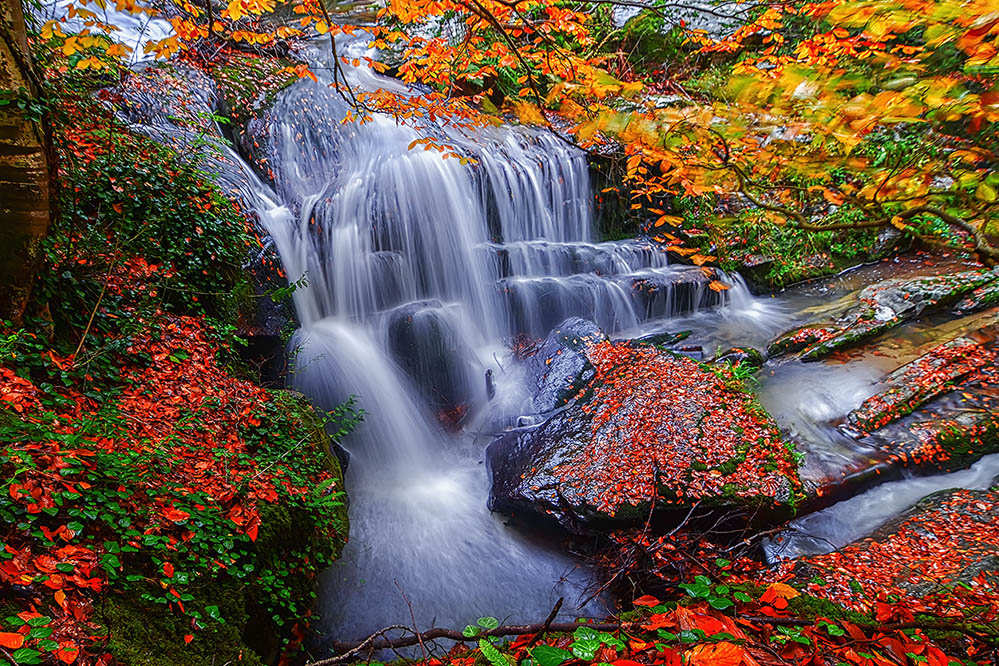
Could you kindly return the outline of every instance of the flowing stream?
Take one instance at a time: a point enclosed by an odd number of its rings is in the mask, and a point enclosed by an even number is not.
[[[563,614],[606,614],[600,597],[581,605],[594,587],[591,573],[561,551],[550,537],[515,529],[487,511],[488,480],[482,457],[486,443],[503,427],[538,419],[510,348],[521,337],[538,339],[569,315],[589,318],[617,337],[690,330],[689,342],[710,354],[733,345],[763,348],[776,334],[800,322],[844,308],[856,288],[910,268],[881,264],[772,297],[753,297],[738,276],[728,277],[730,289],[716,294],[699,268],[671,265],[664,253],[642,239],[601,243],[597,237],[586,156],[550,134],[510,127],[466,129],[428,120],[413,128],[379,115],[367,124],[341,123],[351,106],[330,85],[330,43],[317,42],[305,52],[320,80],[303,79],[281,93],[264,118],[266,163],[273,181],[266,184],[222,138],[210,115],[216,108],[212,84],[196,71],[186,71],[189,91],[137,85],[123,114],[141,132],[193,146],[215,143],[217,150],[205,156],[225,187],[236,192],[257,215],[293,283],[295,308],[302,326],[290,344],[295,366],[288,381],[327,408],[355,395],[367,418],[344,444],[349,452],[350,541],[340,561],[324,577],[317,610],[320,631],[341,640],[358,639],[386,625],[409,624],[460,627],[485,614],[517,622],[544,617],[559,597],[566,597]],[[805,475],[820,477],[866,454],[862,447],[835,428],[835,423],[878,389],[878,378],[947,333],[931,324],[909,325],[891,338],[896,345],[847,362],[766,366],[761,376],[760,399],[783,427],[805,445]],[[952,486],[983,487],[999,469],[999,456],[989,456],[968,471],[889,483],[801,520],[768,550],[773,558],[825,551],[869,532],[931,491]],[[402,84],[362,66],[347,66],[349,82],[359,89],[411,94]],[[453,147],[465,161],[410,145],[427,136]],[[338,45],[348,59],[370,54],[362,37]],[[138,39],[148,25],[134,26],[122,16],[122,39]],[[175,121],[180,107],[193,112],[186,124]]]
[[[341,560],[326,576],[319,612],[324,628],[341,638],[357,638],[383,626],[409,620],[410,605],[419,625],[461,626],[484,614],[519,619],[544,616],[561,595],[570,614],[603,614],[599,599],[580,609],[591,577],[550,544],[508,527],[485,508],[489,482],[481,459],[492,432],[531,410],[506,344],[518,334],[538,338],[571,314],[590,318],[609,331],[637,330],[648,322],[754,304],[740,281],[724,296],[709,290],[700,269],[670,265],[666,255],[645,241],[596,242],[586,156],[549,134],[511,128],[463,129],[430,121],[414,129],[380,115],[367,124],[340,124],[350,106],[321,74],[318,82],[300,81],[281,95],[266,119],[269,135],[268,164],[274,175],[274,193],[259,196],[258,211],[277,247],[290,280],[307,282],[293,297],[303,327],[293,341],[296,363],[291,382],[326,407],[355,395],[369,416],[348,441],[351,539]],[[400,83],[355,66],[347,74],[355,87],[409,93]],[[425,135],[447,143],[468,159],[465,163],[409,145]],[[309,54],[317,72],[328,71],[329,50],[317,47]],[[339,45],[352,57],[366,54],[363,39]],[[457,428],[445,431],[438,416],[457,413]],[[495,398],[487,399],[486,371],[495,377]]]

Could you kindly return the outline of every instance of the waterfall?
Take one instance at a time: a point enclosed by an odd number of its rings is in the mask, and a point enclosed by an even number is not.
[[[591,188],[585,154],[548,133],[507,127],[470,130],[428,119],[412,127],[377,114],[371,122],[342,124],[350,104],[330,85],[328,44],[315,46],[308,55],[319,81],[301,80],[279,96],[265,120],[268,168],[273,175],[275,206],[259,215],[280,252],[289,280],[307,283],[293,295],[302,326],[294,341],[296,365],[291,382],[326,407],[354,394],[369,416],[345,444],[352,456],[347,479],[351,506],[351,539],[340,562],[327,574],[318,610],[323,628],[341,638],[359,638],[380,627],[409,619],[410,603],[419,625],[462,626],[483,614],[516,618],[543,617],[561,595],[572,612],[600,612],[599,607],[573,610],[589,580],[571,561],[505,526],[486,510],[487,480],[481,458],[483,445],[469,434],[524,407],[513,395],[497,396],[491,413],[473,414],[485,402],[483,373],[488,368],[500,377],[501,392],[517,385],[499,359],[509,356],[501,340],[521,333],[538,338],[570,314],[592,318],[609,331],[634,328],[643,322],[718,305],[727,297],[708,289],[700,269],[671,265],[663,251],[645,240],[595,243]],[[408,94],[398,82],[357,66],[346,68],[351,83],[369,90],[381,87]],[[428,135],[453,147],[466,160],[444,159],[440,153],[409,146]],[[433,414],[459,408],[464,434],[447,434]],[[363,39],[337,44],[349,59],[368,54]]]
[[[132,92],[123,114],[138,130],[182,145],[203,146],[207,137],[217,145],[203,157],[224,188],[254,211],[280,257],[289,281],[305,284],[292,295],[301,326],[290,344],[294,367],[288,382],[327,408],[355,395],[366,420],[343,444],[351,454],[347,477],[351,526],[350,540],[339,562],[325,575],[316,612],[321,633],[343,640],[358,639],[386,625],[410,622],[410,604],[419,626],[462,626],[485,614],[520,621],[545,617],[559,597],[567,597],[562,613],[604,615],[601,598],[577,609],[592,581],[589,574],[543,539],[509,528],[486,508],[488,481],[482,457],[490,433],[528,413],[530,401],[506,344],[515,336],[541,337],[568,315],[591,318],[609,332],[632,330],[680,315],[699,315],[749,295],[737,280],[726,293],[715,293],[699,268],[672,265],[662,249],[643,239],[597,242],[586,155],[547,132],[513,127],[462,128],[439,119],[405,126],[378,114],[368,123],[342,123],[351,106],[330,84],[330,43],[318,41],[306,50],[319,81],[303,79],[284,90],[257,125],[267,183],[226,143],[208,113],[214,109],[213,87],[204,74],[177,64],[175,72],[191,89],[161,90],[150,67],[135,74],[149,79]],[[361,66],[346,66],[349,81],[361,89],[388,88],[400,94],[411,94],[402,84]],[[410,145],[424,136],[454,147],[464,161]],[[348,60],[369,54],[363,37],[337,45]],[[487,400],[484,375],[492,370],[497,395]],[[188,115],[186,124],[174,121],[179,109]]]

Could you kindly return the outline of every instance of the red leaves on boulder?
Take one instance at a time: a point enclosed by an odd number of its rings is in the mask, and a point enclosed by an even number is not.
[[[727,498],[753,504],[781,504],[801,490],[796,463],[773,420],[755,404],[749,394],[730,388],[721,377],[702,368],[690,358],[673,355],[650,346],[602,341],[587,348],[587,355],[595,370],[594,378],[575,396],[582,402],[582,411],[591,417],[592,441],[556,470],[563,488],[576,489],[600,510],[613,515],[624,506],[639,506],[656,499],[684,503],[703,498]]]

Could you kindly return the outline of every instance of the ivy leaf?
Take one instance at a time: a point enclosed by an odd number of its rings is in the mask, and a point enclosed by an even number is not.
[[[559,666],[574,655],[570,652],[561,648],[545,645],[538,645],[530,651],[532,658],[537,662],[538,666]]]

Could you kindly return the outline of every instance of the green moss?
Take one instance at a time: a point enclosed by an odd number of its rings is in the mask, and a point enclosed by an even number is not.
[[[294,67],[295,63],[288,59],[240,54],[231,54],[224,63],[212,69],[212,76],[219,88],[222,98],[223,109],[235,124],[241,125],[248,121],[254,111],[264,109],[269,106],[283,89],[298,80],[298,76],[287,69]]]
[[[95,610],[94,619],[105,627],[109,637],[107,649],[119,662],[131,666],[213,666],[226,663],[237,663],[254,666],[265,663],[257,652],[247,648],[247,638],[268,631],[269,627],[251,626],[247,612],[245,591],[232,584],[224,585],[212,583],[194,592],[196,600],[188,606],[203,613],[206,606],[219,606],[219,611],[226,620],[225,624],[213,622],[204,628],[196,631],[191,628],[191,619],[165,607],[143,601],[133,594],[107,593]],[[185,643],[184,636],[192,636],[190,643]]]
[[[294,622],[308,614],[314,599],[315,576],[337,559],[346,540],[348,525],[346,502],[318,503],[317,498],[283,499],[275,502],[257,504],[261,522],[251,553],[252,575],[237,580],[223,573],[212,580],[197,580],[183,590],[194,598],[184,604],[187,614],[141,598],[139,589],[110,589],[95,610],[95,620],[104,626],[109,636],[108,650],[121,662],[133,666],[213,666],[223,663],[259,664],[274,663],[289,640]],[[274,391],[271,409],[261,427],[283,431],[285,442],[301,443],[288,475],[315,475],[322,469],[332,472],[335,489],[343,489],[343,480],[339,462],[330,452],[331,441],[318,414],[302,395],[287,391]],[[287,452],[279,447],[256,452],[262,462]],[[202,627],[194,628],[191,610],[200,613]],[[132,570],[128,574],[149,575],[146,571]],[[192,636],[189,644],[183,638]]]

